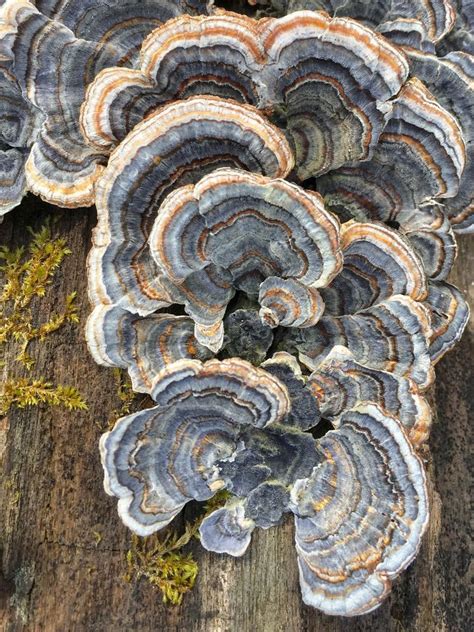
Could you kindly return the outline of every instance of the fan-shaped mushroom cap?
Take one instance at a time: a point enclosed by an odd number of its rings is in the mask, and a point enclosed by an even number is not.
[[[80,112],[80,125],[82,134],[89,145],[99,151],[106,153],[110,152],[134,127],[165,101],[153,82],[139,70],[132,68],[113,67],[102,70],[88,87]]]
[[[151,393],[154,400],[162,407],[192,398],[199,399],[209,392],[210,396],[216,390],[225,401],[227,396],[232,396],[239,406],[245,407],[238,416],[238,423],[262,428],[268,425],[282,422],[290,409],[290,401],[287,389],[280,381],[262,370],[238,358],[232,358],[221,361],[211,360],[205,363],[195,360],[181,360],[174,363],[157,375]]]
[[[128,369],[134,391],[149,392],[156,375],[166,366],[180,359],[189,358],[204,360],[211,358],[209,350],[199,344],[195,339],[193,333],[194,324],[190,318],[161,313],[143,317],[137,316],[113,306],[98,306],[92,312],[88,319],[86,327],[86,338],[90,352],[97,364]]]
[[[427,52],[434,52],[435,46],[433,42],[429,37],[423,24],[418,19],[402,18],[398,18],[382,23],[377,27],[377,31],[389,39],[393,43],[400,47],[408,47]]]
[[[255,527],[255,523],[245,515],[245,502],[242,500],[233,500],[223,507],[216,510],[204,519],[199,527],[200,541],[203,547],[207,550],[218,553],[225,553],[237,557],[242,556],[246,551],[250,543],[252,533]]]
[[[130,0],[118,4],[96,0],[70,0],[65,2],[47,1],[37,3],[37,9],[28,0],[7,0],[1,8],[1,18],[6,26],[2,30],[0,48],[9,47],[16,77],[23,93],[44,115],[45,122],[39,133],[30,138],[31,152],[26,164],[26,176],[28,188],[50,202],[61,206],[74,207],[93,204],[93,186],[102,169],[104,156],[84,142],[79,126],[79,114],[87,86],[102,68],[131,63],[143,38],[161,22],[182,12],[187,3],[153,0],[137,3]]]
[[[218,431],[220,442],[206,443],[208,424],[204,421],[199,424],[194,424],[189,410],[185,407],[177,413],[169,407],[159,408],[155,407],[118,420],[113,431],[102,436],[100,446],[105,476],[104,485],[106,492],[119,498],[118,509],[122,521],[137,534],[145,536],[167,525],[191,498],[203,500],[213,496],[213,465],[219,456],[229,454],[233,448],[232,429],[223,419],[218,427],[213,418],[212,429],[217,437]],[[190,436],[186,442],[180,444],[178,437],[186,433]],[[199,451],[189,452],[190,441],[199,447]],[[193,415],[199,414],[200,405],[197,401]],[[168,471],[168,476],[163,476],[164,471]],[[220,481],[215,481],[217,489]]]
[[[339,245],[339,225],[337,220],[325,210],[320,197],[287,182],[231,169],[223,169],[206,176],[194,186],[185,186],[169,195],[160,208],[149,240],[151,253],[163,276],[162,282],[176,301],[184,303],[186,310],[196,322],[196,339],[216,352],[222,343],[222,321],[226,307],[235,290],[244,291],[247,295],[261,298],[261,319],[271,326],[309,326],[317,321],[324,307],[316,288],[325,284],[341,269],[342,261]],[[221,331],[217,339],[209,339],[207,332]]]
[[[326,312],[334,315],[351,314],[367,308],[396,294],[404,294],[416,300],[422,300],[427,292],[425,274],[420,260],[407,240],[395,231],[381,224],[364,223],[351,221],[343,224],[341,231],[341,246],[343,251],[344,263],[343,269],[327,288],[321,290],[326,306]]]
[[[362,364],[375,369],[388,371],[400,376],[410,378],[421,388],[425,388],[432,382],[434,375],[428,348],[431,332],[429,307],[406,296],[399,295],[390,298],[356,314],[337,317],[325,316],[313,327],[300,330],[287,329],[280,343],[280,347],[287,351],[297,350],[302,363],[312,370],[316,370],[321,361],[335,345],[346,346],[353,354],[355,359]]]
[[[201,235],[194,236],[191,228],[186,233],[188,216],[184,214],[179,203],[182,197],[191,198],[191,191],[206,231],[207,244],[201,246],[203,252],[209,252],[213,263],[229,270],[238,287],[257,297],[260,283],[254,281],[253,274],[255,267],[243,265],[238,259],[234,263],[234,253],[228,251],[233,243],[242,247],[237,254],[246,260],[252,257],[259,261],[264,278],[283,269],[285,278],[296,278],[309,287],[323,287],[338,273],[342,265],[342,258],[339,249],[339,221],[324,209],[320,196],[281,179],[274,179],[234,169],[220,169],[202,178],[194,187],[183,187],[181,195],[174,191],[176,210],[172,203],[158,215],[151,238],[153,255],[167,271],[167,275],[174,281],[178,282],[202,263],[184,260],[185,253],[179,253],[173,239],[202,239]],[[253,232],[271,245],[261,244],[269,252],[267,257],[254,250],[252,240]],[[191,244],[185,243],[190,254]],[[269,274],[265,274],[267,265]]]
[[[101,438],[101,452],[105,475],[106,492],[119,498],[119,514],[126,525],[139,534],[146,535],[166,525],[189,499],[204,500],[224,486],[237,495],[246,497],[245,510],[258,526],[270,526],[280,520],[283,511],[287,511],[289,500],[288,485],[310,474],[319,458],[312,436],[282,425],[291,408],[289,393],[283,383],[274,376],[239,359],[212,360],[204,364],[195,360],[180,360],[162,370],[156,377],[152,390],[157,406],[119,420],[112,431]]]
[[[404,56],[386,41],[362,25],[347,19],[331,19],[324,13],[300,12],[279,20],[256,21],[240,15],[219,11],[215,16],[194,18],[182,16],[151,33],[143,45],[140,72],[135,74],[119,68],[101,73],[89,89],[82,113],[82,128],[85,135],[95,147],[107,149],[116,144],[149,109],[164,101],[200,94],[211,94],[253,104],[274,113],[276,119],[283,118],[282,123],[296,149],[298,177],[304,179],[353,161],[367,158],[376,144],[390,107],[389,100],[396,95],[407,76],[408,69]]]
[[[26,184],[24,168],[32,140],[39,129],[42,122],[41,114],[22,94],[14,73],[11,45],[11,26],[8,22],[4,22],[0,12],[0,164],[0,217],[19,204],[26,190]]]
[[[283,135],[252,107],[213,97],[194,97],[187,100],[173,103],[156,112],[136,127],[114,152],[104,173],[97,185],[98,225],[94,232],[93,247],[89,259],[90,296],[93,304],[116,303],[133,312],[150,313],[171,299],[159,282],[157,268],[150,254],[146,241],[158,208],[168,192],[199,178],[218,167],[233,166],[272,176],[285,176],[293,167],[293,157]]]
[[[461,52],[453,52],[440,59],[433,55],[424,54],[410,49],[406,50],[412,72],[424,82],[442,106],[456,117],[461,127],[466,148],[466,163],[457,194],[444,200],[445,208],[456,232],[472,232],[474,228],[474,107],[474,56]]]
[[[408,74],[405,58],[385,40],[359,23],[343,18],[331,18],[323,13],[301,11],[276,20],[264,22],[260,35],[269,60],[263,78],[270,89],[270,101],[283,106],[287,119],[287,131],[295,146],[298,177],[303,180],[335,168],[352,161],[362,160],[370,157],[385,123],[385,118],[390,109],[389,99],[398,93]]]
[[[79,38],[100,43],[111,44],[122,51],[121,63],[128,63],[133,62],[145,37],[156,27],[182,13],[206,13],[207,3],[203,0],[139,0],[123,0],[119,2],[106,0],[36,0],[35,4],[39,11],[48,17],[65,25]]]
[[[240,14],[217,10],[215,15],[194,17],[182,16],[165,24],[151,34],[144,43],[141,52],[141,68],[143,73],[153,79],[160,90],[168,93],[169,98],[183,98],[204,93],[256,105],[259,100],[259,92],[264,87],[256,84],[255,80],[262,67],[265,57],[264,49],[259,40],[259,22]]]
[[[28,0],[7,0],[2,9],[2,16],[10,26],[8,38],[16,78],[24,95],[42,112],[45,120],[40,132],[31,138],[32,146],[26,165],[27,187],[45,199],[64,206],[78,206],[92,203],[92,185],[101,169],[99,156],[85,145],[78,127],[79,109],[84,97],[86,86],[104,66],[117,65],[120,52],[111,46],[77,39],[69,29],[61,24],[44,16]],[[51,63],[56,60],[58,67]]]
[[[274,328],[279,326],[304,328],[315,325],[323,314],[325,305],[320,293],[313,287],[309,287],[294,278],[286,279],[272,276],[267,278],[260,284],[259,301],[261,306],[260,315],[263,322]]]
[[[431,336],[429,349],[432,362],[437,363],[443,355],[454,347],[460,339],[468,322],[470,313],[469,306],[461,292],[457,288],[446,282],[429,283],[429,290],[425,305],[430,309],[433,334]]]
[[[217,96],[255,105],[259,105],[262,100],[258,93],[264,88],[256,83],[264,58],[264,52],[258,40],[257,21],[237,14],[223,13],[218,15],[193,17],[185,15],[169,21],[151,33],[142,46],[139,70],[113,68],[102,71],[89,87],[81,115],[83,134],[92,145],[103,150],[108,150],[122,140],[131,129],[159,104],[201,94]]]
[[[408,2],[401,0],[273,0],[273,4],[279,9],[282,4],[288,12],[297,11],[301,9],[323,10],[333,15],[349,17],[359,20],[370,27],[384,33],[389,32],[388,24],[398,23],[410,25],[413,30],[417,30],[423,34],[423,38],[431,42],[436,42],[443,38],[453,27],[456,13],[451,0],[412,0]]]
[[[296,542],[303,599],[307,604],[322,610],[327,614],[350,616],[363,614],[377,607],[390,590],[391,581],[410,564],[417,552],[428,521],[428,505],[425,475],[421,461],[416,455],[401,426],[394,418],[385,414],[376,405],[366,404],[354,408],[341,416],[336,429],[319,440],[319,446],[326,458],[315,468],[311,477],[294,486],[292,494],[296,514]]]
[[[336,346],[321,362],[308,379],[308,385],[314,395],[318,399],[322,415],[330,420],[334,420],[345,411],[363,403],[372,402],[378,405],[387,413],[398,419],[404,426],[411,442],[416,447],[422,444],[428,437],[431,421],[431,410],[425,398],[419,394],[418,389],[412,381],[396,374],[370,368],[357,362],[351,352],[345,347]]]
[[[441,204],[433,202],[408,211],[401,211],[398,215],[398,220],[400,224],[400,229],[410,242],[412,246],[421,259],[426,275],[432,279],[437,281],[446,279],[454,263],[457,253],[457,247],[455,237],[450,223]]]
[[[399,211],[415,209],[423,202],[436,198],[450,198],[457,193],[465,161],[465,149],[461,130],[455,118],[437,103],[423,84],[414,77],[406,83],[394,103],[392,115],[383,132],[372,159],[354,167],[344,167],[318,180],[318,190],[323,194],[330,209],[359,219],[366,218],[384,221],[398,220]]]

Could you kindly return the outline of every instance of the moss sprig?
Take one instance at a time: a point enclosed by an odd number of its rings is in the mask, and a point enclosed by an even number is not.
[[[5,415],[14,406],[18,408],[23,408],[43,404],[51,406],[62,406],[69,410],[86,410],[88,406],[75,387],[59,385],[55,386],[41,378],[30,380],[26,378],[16,378],[7,381],[2,384],[0,392],[0,415]]]
[[[203,511],[194,521],[185,523],[184,532],[169,531],[165,534],[154,534],[148,537],[142,538],[134,534],[132,535],[131,546],[126,555],[127,571],[124,578],[127,582],[137,581],[143,578],[161,591],[164,602],[174,605],[179,605],[184,597],[194,586],[199,570],[198,565],[191,553],[185,553],[181,550],[194,538],[199,538],[199,527],[206,516],[225,503],[229,496],[229,492],[223,491],[218,493],[203,506]]]
[[[33,299],[44,297],[65,257],[71,253],[63,237],[52,237],[51,222],[47,222],[38,232],[28,229],[32,237],[28,246],[11,249],[6,246],[0,246],[0,273],[3,284],[0,289],[0,347],[4,347],[11,342],[17,348],[15,360],[30,372],[35,362],[28,352],[29,345],[33,340],[42,341],[68,323],[79,323],[76,292],[67,294],[61,310],[51,315],[45,322],[36,323],[33,312]],[[62,406],[69,410],[85,410],[87,406],[77,389],[71,386],[57,385],[42,377],[12,377],[11,367],[7,367],[7,376],[0,386],[0,414],[7,414],[11,407],[21,408],[43,404],[51,406]],[[5,366],[3,359],[0,365]]]
[[[29,369],[33,366],[34,361],[28,353],[28,345],[35,339],[42,341],[47,336],[61,328],[67,322],[78,323],[76,292],[69,293],[60,312],[54,314],[45,322],[35,325],[31,308],[34,297],[44,297],[48,286],[53,282],[54,276],[66,256],[72,254],[63,237],[53,238],[50,224],[46,223],[37,233],[30,229],[32,239],[27,249],[20,247],[12,250],[5,246],[0,246],[0,272],[5,280],[0,293],[0,345],[13,341],[18,344],[19,350],[16,359]]]

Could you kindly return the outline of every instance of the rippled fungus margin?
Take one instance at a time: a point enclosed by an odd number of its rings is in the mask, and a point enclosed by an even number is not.
[[[97,205],[98,221],[88,262],[90,313],[85,333],[92,356],[99,364],[128,370],[134,390],[150,394],[157,405],[122,418],[100,439],[106,492],[117,497],[120,517],[137,535],[148,535],[168,525],[189,500],[207,500],[223,488],[232,494],[226,504],[207,515],[200,526],[201,542],[209,550],[241,556],[250,544],[253,529],[278,525],[286,514],[293,514],[303,601],[329,614],[351,616],[371,611],[387,596],[393,579],[415,558],[428,518],[426,480],[417,452],[428,439],[431,415],[424,393],[434,380],[434,365],[460,338],[470,313],[463,295],[446,281],[457,253],[454,232],[472,232],[472,119],[469,115],[473,74],[466,3],[447,0],[366,3],[315,0],[302,12],[299,0],[268,2],[282,17],[258,20],[212,8],[199,0],[129,2],[5,0],[0,6],[0,117],[0,202],[3,213],[11,210],[28,190],[59,206]],[[324,419],[333,429],[316,440],[311,432]],[[59,72],[49,72],[53,58]]]

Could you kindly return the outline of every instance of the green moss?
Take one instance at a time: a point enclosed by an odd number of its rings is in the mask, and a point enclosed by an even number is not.
[[[143,577],[147,579],[149,583],[161,590],[164,602],[176,605],[181,603],[184,595],[193,588],[198,572],[198,566],[191,553],[186,554],[169,550],[169,543],[160,540],[154,536],[142,539],[134,535],[132,539],[131,547],[127,554],[128,571],[125,577],[126,581],[138,580]]]
[[[5,416],[11,407],[23,408],[43,404],[51,406],[62,406],[69,410],[86,410],[87,406],[85,402],[78,392],[76,388],[68,386],[55,386],[41,378],[30,380],[27,378],[15,378],[6,381],[1,385],[0,400],[0,414]]]
[[[0,246],[0,272],[3,284],[0,290],[0,346],[12,345],[17,347],[16,361],[30,372],[35,363],[28,351],[30,343],[35,340],[41,342],[66,324],[79,322],[76,303],[76,292],[68,293],[59,311],[53,314],[44,322],[36,323],[33,314],[33,301],[44,297],[65,257],[71,253],[63,237],[54,238],[49,221],[38,232],[28,229],[32,237],[28,248],[20,247],[13,250],[5,246]],[[6,414],[12,406],[21,408],[42,404],[54,406],[62,406],[70,410],[83,409],[87,407],[83,399],[74,387],[53,384],[44,377],[29,378],[12,376],[9,365],[7,376],[1,387],[0,394],[0,414]],[[0,362],[5,367],[5,361]]]
[[[198,565],[191,553],[185,553],[181,550],[194,538],[199,538],[199,528],[204,518],[217,508],[223,505],[229,496],[229,492],[223,491],[215,495],[209,502],[204,505],[202,514],[195,521],[186,523],[183,532],[169,531],[164,535],[157,534],[144,538],[132,534],[131,546],[126,555],[127,571],[124,579],[129,582],[136,581],[143,578],[161,591],[164,602],[176,605],[181,603],[184,595],[193,588],[199,571]]]
[[[44,297],[47,289],[51,284],[65,257],[71,253],[63,238],[53,238],[50,225],[46,224],[36,233],[31,230],[32,238],[27,250],[23,247],[12,250],[5,246],[0,246],[0,271],[3,277],[3,286],[0,292],[0,345],[13,341],[19,346],[17,360],[30,369],[34,362],[27,352],[29,343],[34,340],[44,340],[47,336],[61,328],[67,322],[78,323],[77,307],[75,302],[76,292],[70,293],[66,298],[62,309],[53,315],[45,322],[35,325],[31,308],[32,301],[37,297]]]
[[[104,429],[102,421],[97,424],[101,431],[112,429],[119,418],[147,407],[154,404],[148,395],[139,394],[134,391],[129,376],[125,370],[118,368],[113,369],[116,386],[116,393],[120,404],[110,413]]]

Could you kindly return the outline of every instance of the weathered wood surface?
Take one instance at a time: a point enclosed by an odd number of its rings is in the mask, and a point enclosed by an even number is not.
[[[68,413],[61,409],[39,408],[12,411],[0,424],[0,452],[3,470],[0,516],[3,562],[0,590],[0,629],[10,632],[23,630],[68,631],[132,631],[252,632],[381,631],[454,632],[474,629],[469,608],[469,555],[468,514],[469,487],[468,456],[472,440],[471,429],[473,333],[472,324],[458,347],[440,363],[433,398],[437,414],[431,438],[431,457],[427,456],[431,485],[431,524],[418,559],[400,579],[386,603],[371,615],[348,620],[329,618],[301,605],[290,521],[278,529],[256,533],[248,553],[240,561],[203,552],[197,544],[192,546],[201,568],[195,589],[178,607],[163,606],[159,593],[144,581],[130,585],[121,580],[125,569],[124,556],[130,537],[116,515],[116,501],[104,495],[97,443],[111,413],[119,405],[112,371],[95,366],[88,355],[80,327],[68,326],[33,350],[37,364],[34,372],[56,382],[76,385],[88,400],[89,412]],[[27,241],[26,226],[39,227],[51,211],[59,215],[58,228],[67,238],[74,255],[67,258],[60,276],[38,308],[44,318],[68,292],[77,289],[81,300],[82,325],[87,314],[85,263],[95,211],[52,211],[31,197],[0,226],[0,242],[18,245]],[[453,281],[472,297],[473,245],[462,238]],[[97,545],[94,531],[103,537]]]

